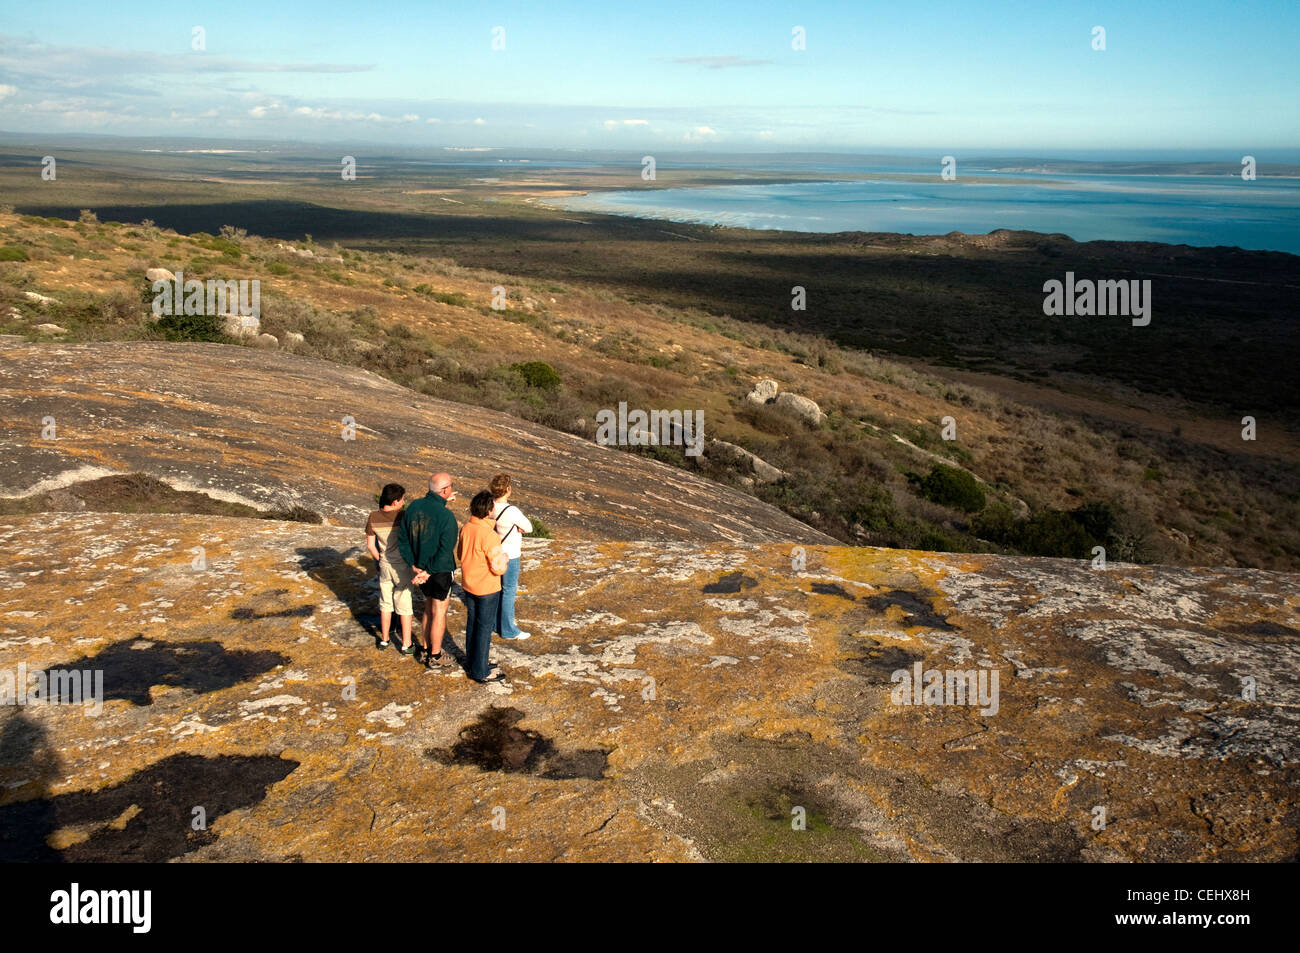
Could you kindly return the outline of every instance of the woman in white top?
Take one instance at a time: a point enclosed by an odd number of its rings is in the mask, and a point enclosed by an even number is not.
[[[527,639],[531,634],[520,630],[515,620],[515,604],[521,561],[522,536],[533,531],[533,525],[516,505],[510,503],[511,480],[508,474],[502,473],[491,479],[490,488],[494,501],[491,515],[496,521],[496,530],[502,541],[502,547],[509,560],[507,569],[501,580],[502,587],[497,630],[503,639]]]

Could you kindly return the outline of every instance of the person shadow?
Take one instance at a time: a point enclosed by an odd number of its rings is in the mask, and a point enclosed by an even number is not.
[[[325,585],[349,610],[355,623],[372,639],[378,640],[380,633],[380,622],[378,606],[378,579],[370,555],[358,546],[341,552],[333,547],[300,547],[296,551],[300,568],[312,579]]]
[[[60,853],[49,846],[47,840],[58,828],[57,810],[50,794],[51,785],[63,775],[63,766],[45,728],[20,712],[15,712],[0,726],[0,774],[1,788],[11,785],[22,795],[34,794],[26,799],[4,807],[5,822],[0,825],[0,863],[19,862],[58,862],[62,860]]]

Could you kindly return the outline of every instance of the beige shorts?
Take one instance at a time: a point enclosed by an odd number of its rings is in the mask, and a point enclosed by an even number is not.
[[[405,563],[391,564],[386,560],[381,560],[379,564],[379,580],[380,590],[379,609],[384,612],[395,612],[399,615],[409,616],[413,614],[412,605],[412,571]]]

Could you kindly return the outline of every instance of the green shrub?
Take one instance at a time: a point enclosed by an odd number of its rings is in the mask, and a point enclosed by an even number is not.
[[[281,276],[289,274],[291,270],[286,264],[279,262],[272,262],[267,265],[267,271],[271,274]]]
[[[2,246],[0,249],[0,262],[5,261],[24,261],[28,260],[28,256],[26,252],[23,248],[15,246]]]
[[[548,363],[539,361],[512,364],[510,369],[520,376],[528,387],[546,390],[553,390],[558,389],[562,382],[560,375]]]
[[[469,307],[473,304],[468,296],[459,292],[439,292],[426,282],[414,286],[413,291],[445,304],[461,307]]]
[[[162,316],[156,323],[156,328],[170,341],[221,341],[225,339],[223,331],[223,319],[215,315],[193,315],[176,314]]]
[[[530,521],[533,527],[533,531],[526,535],[533,538],[539,538],[550,539],[554,537],[549,529],[541,520],[534,517]]]
[[[1071,558],[1087,558],[1098,543],[1070,514],[1056,510],[1048,510],[1019,523],[1016,530],[1015,548],[1030,556],[1057,556]]]
[[[986,502],[985,493],[973,476],[967,471],[954,467],[941,464],[935,464],[928,475],[920,481],[921,494],[933,502],[974,513],[983,509]]]

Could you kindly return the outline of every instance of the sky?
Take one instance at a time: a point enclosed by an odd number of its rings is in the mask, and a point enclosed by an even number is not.
[[[1065,156],[1085,150],[1222,150],[1226,157],[1300,148],[1300,0],[1081,3],[1065,0],[1018,2],[672,3],[567,2],[529,3],[347,2],[289,0],[177,4],[44,1],[6,4],[0,16],[0,130],[28,133],[85,133],[331,142],[354,141],[455,148],[769,151],[976,150],[1000,154]]]

